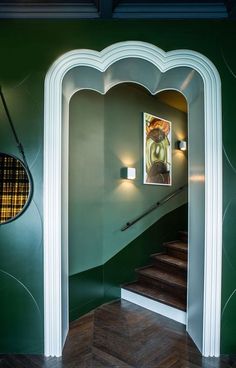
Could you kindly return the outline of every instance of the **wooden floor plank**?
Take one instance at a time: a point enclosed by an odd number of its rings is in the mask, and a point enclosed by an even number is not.
[[[126,301],[118,301],[102,306],[71,324],[70,330],[63,353],[62,358],[46,358],[42,356],[22,355],[0,355],[0,368],[198,368],[202,367],[207,368],[225,368],[236,367],[236,357],[225,356],[220,359],[214,358],[203,358],[186,332],[183,325],[162,316],[156,314]]]

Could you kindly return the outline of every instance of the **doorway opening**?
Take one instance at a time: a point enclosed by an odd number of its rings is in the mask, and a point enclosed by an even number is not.
[[[190,264],[188,306],[188,331],[204,356],[219,356],[221,279],[222,183],[221,154],[221,98],[220,79],[217,71],[210,61],[202,55],[190,50],[178,50],[167,53],[153,45],[138,42],[124,42],[110,46],[99,54],[91,50],[75,50],[64,55],[56,61],[47,74],[45,85],[45,101],[44,188],[44,262],[45,330],[45,355],[61,355],[68,328],[68,130],[69,100],[75,92],[82,89],[92,89],[104,94],[112,87],[123,82],[132,82],[142,85],[154,95],[161,90],[174,89],[184,94],[188,102],[189,110],[189,144],[191,148],[189,158],[189,235],[191,247],[189,258]],[[195,133],[194,127],[199,127]],[[200,276],[196,281],[196,275]]]
[[[134,268],[146,266],[149,254],[161,251],[160,239],[164,237],[170,240],[177,239],[179,229],[187,229],[188,171],[187,151],[180,151],[177,146],[179,141],[184,139],[187,143],[187,104],[183,95],[176,91],[168,90],[152,95],[142,86],[132,83],[121,83],[111,88],[104,96],[95,91],[85,89],[74,94],[70,100],[69,125],[69,247],[69,308],[70,322],[101,304],[120,297],[120,285],[134,280]],[[171,126],[165,141],[165,147],[169,148],[171,161],[166,163],[171,167],[171,185],[162,185],[163,174],[158,176],[162,183],[150,185],[144,185],[143,158],[144,115],[148,112],[170,122]],[[170,202],[148,215],[127,231],[121,230],[126,221],[140,214],[153,204],[155,204],[181,187],[185,190],[173,197]],[[137,243],[135,250],[131,246],[152,226],[157,226],[159,220],[172,211],[176,211],[176,222],[166,220],[168,228],[151,237],[142,248]],[[127,166],[135,167],[137,174],[135,180],[125,180],[120,177],[121,168]],[[118,254],[126,251],[125,267],[122,259]],[[167,294],[174,300],[172,291]],[[184,294],[183,298],[186,310],[186,299]],[[163,163],[163,151],[160,157]],[[113,272],[109,271],[112,263]],[[186,271],[183,276],[185,284]]]

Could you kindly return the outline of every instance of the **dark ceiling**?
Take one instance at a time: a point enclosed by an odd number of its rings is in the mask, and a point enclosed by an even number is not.
[[[113,0],[69,0],[69,2],[65,0],[0,0],[0,18],[70,18],[85,19],[83,18],[94,19],[98,18],[107,19],[236,19],[236,0],[200,0],[196,1],[188,0]]]

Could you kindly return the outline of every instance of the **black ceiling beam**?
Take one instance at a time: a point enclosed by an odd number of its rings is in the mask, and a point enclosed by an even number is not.
[[[225,5],[226,5],[229,17],[229,18],[234,19],[236,19],[236,0],[225,0]]]
[[[33,19],[37,18],[42,19],[60,18],[81,19],[95,19],[99,18],[106,19],[115,19],[119,18],[128,19],[231,19],[236,20],[236,0],[207,0],[207,2],[200,0],[132,0],[72,0],[68,2],[65,0],[50,0],[50,3],[45,0],[0,0],[0,18],[11,19],[17,18],[24,19],[28,18]]]
[[[111,0],[99,0],[99,13],[101,18],[104,19],[110,19],[112,18],[113,6],[113,1]]]
[[[113,13],[113,18],[126,19],[223,19],[228,18],[228,13],[225,5],[223,1],[210,2],[206,3],[200,2],[186,2],[181,1],[173,3],[167,2],[160,2],[158,1],[149,3],[144,0],[136,2],[127,0],[122,0],[114,10]]]
[[[96,6],[98,11],[99,11],[99,0],[95,0],[93,1],[95,5]]]
[[[113,10],[120,2],[120,0],[113,0]]]
[[[48,3],[40,1],[34,2],[29,1],[27,2],[17,2],[17,0],[12,0],[15,2],[4,2],[4,3],[0,0],[0,19],[65,19],[94,19],[98,18],[98,12],[96,7],[93,2],[88,2],[81,3],[80,1],[76,2],[71,2],[67,3],[63,1],[59,2],[52,2]]]

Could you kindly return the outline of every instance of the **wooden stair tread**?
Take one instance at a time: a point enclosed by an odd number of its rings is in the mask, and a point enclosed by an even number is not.
[[[150,264],[135,270],[137,274],[137,281],[129,282],[122,286],[126,290],[140,295],[158,302],[183,311],[186,311],[187,286],[188,248],[188,233],[185,231],[179,231],[179,237],[175,240],[162,243],[166,250],[151,255],[152,260],[152,264]]]
[[[152,258],[159,261],[176,267],[183,270],[187,270],[187,262],[181,259],[169,256],[169,255],[162,253],[159,253],[151,255]]]
[[[180,241],[177,240],[177,241],[168,242],[164,243],[164,246],[168,248],[174,249],[179,251],[187,253],[188,249],[188,244],[184,242]]]
[[[122,288],[127,290],[138,294],[149,298],[153,300],[157,301],[170,306],[181,310],[186,311],[186,303],[183,301],[179,300],[176,296],[172,295],[165,291],[156,289],[155,287],[140,283],[140,282],[136,281],[136,282],[129,283],[122,286]]]
[[[163,283],[173,286],[181,287],[186,289],[187,285],[186,279],[183,275],[175,274],[168,272],[169,271],[160,270],[154,266],[148,266],[136,270],[139,274],[148,277],[162,282]]]

